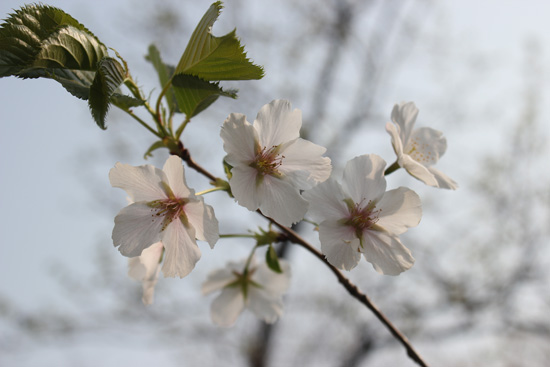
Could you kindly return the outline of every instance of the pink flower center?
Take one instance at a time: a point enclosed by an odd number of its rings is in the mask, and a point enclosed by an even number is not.
[[[282,155],[278,154],[279,146],[274,146],[270,148],[263,147],[256,155],[253,161],[250,166],[256,169],[262,176],[269,175],[281,175],[277,168],[282,165],[282,161],[285,157]]]
[[[186,220],[184,208],[187,202],[185,199],[177,198],[168,198],[166,199],[156,200],[148,204],[151,208],[151,215],[153,222],[157,219],[162,219],[163,223],[161,231],[165,230],[168,225],[174,220],[180,217],[182,220]]]
[[[378,222],[381,209],[375,210],[375,203],[369,200],[369,202],[364,206],[362,205],[363,201],[359,203],[354,203],[350,201],[346,200],[346,204],[348,205],[349,212],[349,216],[345,219],[344,224],[353,227],[355,231],[358,238],[361,238],[363,231],[368,229],[372,227],[376,222]]]

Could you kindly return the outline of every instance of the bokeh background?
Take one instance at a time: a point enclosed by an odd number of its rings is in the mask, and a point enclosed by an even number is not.
[[[376,152],[390,163],[396,160],[385,127],[394,103],[413,100],[420,110],[417,126],[428,126],[445,132],[449,149],[437,166],[461,185],[457,192],[426,187],[400,170],[388,177],[388,188],[406,185],[417,191],[423,200],[424,214],[421,224],[402,237],[416,259],[415,267],[397,277],[381,277],[365,261],[348,275],[408,337],[423,357],[433,366],[550,366],[550,232],[549,87],[550,4],[542,1],[316,0],[271,2],[244,0],[225,2],[225,8],[213,31],[219,36],[235,28],[253,61],[265,67],[266,77],[259,81],[223,84],[240,89],[239,100],[221,100],[193,120],[182,139],[197,161],[221,177],[223,152],[218,130],[229,112],[242,112],[252,121],[261,106],[277,98],[286,98],[303,111],[303,132],[311,140],[327,147],[337,174],[353,156]],[[265,326],[246,312],[233,329],[217,329],[209,320],[210,297],[200,295],[200,284],[212,269],[245,256],[254,244],[248,240],[220,240],[213,251],[202,242],[203,259],[186,279],[160,279],[153,306],[141,305],[141,285],[127,277],[127,261],[113,247],[110,238],[114,216],[126,204],[124,191],[109,187],[108,171],[117,162],[163,165],[168,153],[159,150],[146,162],[142,155],[155,138],[132,120],[113,108],[108,117],[108,131],[101,131],[92,120],[86,102],[75,99],[54,81],[2,78],[0,88],[0,366],[314,366],[415,366],[384,327],[340,287],[328,269],[302,249],[290,246],[285,253],[293,269],[293,281],[285,300],[285,316],[273,326]],[[126,59],[135,78],[154,98],[160,90],[151,65],[144,59],[148,44],[156,43],[167,63],[176,64],[196,24],[211,3],[207,1],[98,1],[62,0],[48,2],[71,14]],[[205,198],[215,208],[222,233],[242,233],[266,223],[218,192]],[[23,1],[3,0],[0,4],[0,18],[23,5]],[[191,171],[187,180],[197,191],[208,188],[208,181]],[[300,233],[318,245],[311,225],[299,226]]]

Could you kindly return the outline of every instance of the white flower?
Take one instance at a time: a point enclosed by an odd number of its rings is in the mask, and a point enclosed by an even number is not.
[[[184,277],[193,269],[201,254],[195,239],[207,241],[212,248],[219,238],[217,221],[212,208],[204,203],[202,197],[195,196],[193,189],[187,188],[181,158],[172,155],[167,160],[162,170],[150,165],[136,167],[118,162],[109,174],[111,185],[125,190],[130,197],[132,203],[121,210],[115,218],[115,224],[112,235],[113,243],[125,257],[135,257],[141,255],[143,250],[161,240],[165,250],[162,272],[167,277]]]
[[[275,100],[261,108],[253,125],[248,122],[245,115],[233,113],[225,120],[221,133],[227,155],[224,160],[232,166],[230,185],[232,193],[239,204],[252,211],[259,208],[263,214],[286,226],[301,220],[307,211],[308,203],[300,196],[300,190],[308,189],[328,178],[331,171],[330,159],[322,156],[327,149],[298,137],[301,126],[301,110],[292,110],[290,102],[285,100]]]
[[[410,252],[401,242],[398,236],[409,228],[417,225],[421,218],[421,204],[418,195],[412,190],[402,187],[386,192],[386,181],[383,175],[386,162],[378,155],[363,155],[350,160],[345,167],[342,186],[331,178],[303,194],[306,199],[310,201],[310,215],[319,222],[319,234],[322,251],[330,263],[339,269],[350,270],[358,264],[362,254],[373,266],[377,272],[388,275],[397,275],[413,266],[414,260]]]
[[[433,167],[445,152],[447,147],[446,139],[442,136],[442,132],[426,127],[413,129],[418,114],[418,110],[413,102],[403,103],[395,105],[392,111],[391,118],[394,124],[387,122],[386,129],[391,137],[394,150],[397,156],[397,164],[401,167],[405,168],[409,174],[430,186],[455,190],[458,186],[456,182],[438,170]]]
[[[154,291],[161,268],[161,260],[164,249],[162,242],[157,242],[144,250],[140,256],[131,258],[129,260],[129,264],[128,275],[132,278],[142,283],[143,293],[142,300],[145,305],[150,305],[153,301]]]
[[[283,314],[282,294],[288,289],[290,282],[290,267],[283,259],[279,261],[283,273],[277,273],[269,269],[265,262],[257,263],[253,257],[247,270],[244,271],[246,260],[238,262],[229,262],[225,268],[212,271],[202,286],[202,293],[207,294],[221,289],[221,293],[213,300],[211,307],[211,317],[213,322],[224,327],[232,326],[245,308],[249,309],[260,319],[268,323],[273,323]]]

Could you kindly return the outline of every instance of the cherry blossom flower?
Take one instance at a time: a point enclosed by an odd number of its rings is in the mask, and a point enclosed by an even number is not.
[[[410,252],[401,242],[398,236],[409,228],[417,225],[421,218],[421,204],[418,195],[412,190],[402,187],[386,192],[386,181],[383,174],[386,163],[382,158],[376,155],[363,155],[350,160],[345,167],[342,185],[331,178],[312,189],[304,192],[303,196],[310,202],[310,215],[319,222],[319,235],[322,251],[330,263],[339,269],[352,270],[359,262],[362,254],[378,273],[388,275],[397,275],[413,266],[414,260]]]
[[[225,120],[221,133],[226,153],[225,161],[232,166],[230,182],[232,193],[239,204],[252,211],[260,209],[264,215],[272,218],[287,227],[302,219],[307,211],[308,203],[300,196],[300,190],[308,189],[327,179],[331,171],[330,159],[322,156],[327,149],[299,137],[302,122],[300,109],[292,110],[290,102],[285,100],[275,100],[261,108],[253,124],[248,123],[244,114],[233,113]]]
[[[213,322],[219,326],[228,327],[233,325],[245,308],[249,309],[260,319],[268,323],[273,323],[283,314],[282,294],[288,289],[290,282],[290,266],[283,260],[278,260],[283,273],[277,273],[268,268],[265,262],[257,264],[254,256],[249,263],[248,270],[244,271],[246,260],[238,262],[229,262],[226,267],[211,272],[202,286],[202,293],[207,294],[220,290],[222,291],[213,301],[211,305],[211,317]]]
[[[162,242],[157,242],[144,250],[140,256],[131,258],[129,260],[129,266],[128,275],[132,278],[142,283],[143,293],[142,300],[145,305],[152,304],[153,300],[155,286],[156,286],[161,268],[161,260],[164,249]]]
[[[207,241],[212,248],[219,238],[217,221],[212,208],[204,203],[203,198],[194,194],[194,190],[187,187],[182,162],[179,157],[171,156],[167,160],[162,170],[150,165],[136,167],[118,162],[109,174],[111,185],[125,190],[133,203],[122,209],[116,217],[112,237],[114,244],[124,256],[131,257],[141,256],[143,250],[161,241],[165,251],[162,271],[165,277],[183,277],[191,272],[201,255],[195,239]]]
[[[393,124],[389,122],[386,125],[386,131],[390,134],[394,150],[397,156],[397,164],[401,167],[405,168],[409,174],[421,181],[430,186],[455,190],[459,187],[456,182],[435,168],[433,167],[445,152],[447,147],[447,143],[441,132],[431,128],[425,127],[413,129],[418,114],[418,110],[413,102],[403,103],[395,105],[392,111],[391,117]]]

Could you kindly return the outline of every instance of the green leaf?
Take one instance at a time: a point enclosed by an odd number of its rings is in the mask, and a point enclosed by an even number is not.
[[[40,76],[56,80],[71,94],[79,99],[88,100],[91,86],[95,76],[95,72],[91,71],[87,71],[63,69],[39,69],[36,70],[37,75],[42,72],[44,74]]]
[[[121,64],[114,58],[107,57],[100,60],[96,74],[90,89],[90,93],[88,102],[93,117],[99,127],[106,130],[105,120],[110,104],[111,97],[117,89],[124,81],[126,77],[126,72]]]
[[[222,3],[219,1],[211,5],[195,29],[185,50],[176,68],[176,74],[187,74],[197,76],[207,81],[230,80],[240,80],[261,79],[264,73],[262,67],[253,64],[247,57],[243,47],[236,36],[235,30],[221,37],[216,37],[211,34],[211,29],[214,23],[217,19],[222,9]]]
[[[41,5],[27,5],[9,16],[0,28],[0,77],[13,76],[24,78],[31,78],[44,77],[53,79],[59,82],[72,93],[82,98],[83,93],[80,88],[89,77],[78,73],[77,71],[95,71],[99,61],[107,55],[107,49],[89,30],[68,14],[57,8]]]
[[[273,271],[277,273],[281,273],[283,272],[280,266],[278,259],[277,254],[273,246],[269,244],[269,248],[266,252],[266,262],[269,268]]]
[[[130,109],[134,107],[142,106],[144,105],[146,101],[144,100],[138,99],[134,97],[117,93],[113,93],[113,94],[110,99],[111,103],[125,111]]]
[[[148,157],[152,157],[152,152],[160,148],[166,147],[165,143],[161,140],[152,144],[145,153],[144,155],[144,159],[147,159]]]
[[[146,60],[150,61],[155,69],[158,75],[160,84],[163,89],[167,84],[171,82],[171,77],[174,73],[175,67],[164,64],[162,60],[159,52],[155,45],[150,45],[148,51],[148,55],[146,56]],[[165,98],[169,108],[170,112],[180,112],[177,109],[176,97],[173,89],[170,87],[168,91],[165,94]]]
[[[182,112],[183,112],[190,118],[201,112],[214,102],[220,96],[224,96],[236,99],[237,95],[237,90],[230,90],[224,91],[219,85],[219,83],[209,82],[192,75],[175,75],[172,82],[178,104]]]

